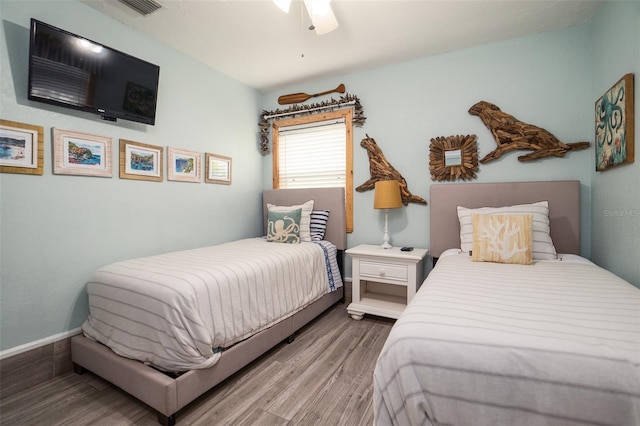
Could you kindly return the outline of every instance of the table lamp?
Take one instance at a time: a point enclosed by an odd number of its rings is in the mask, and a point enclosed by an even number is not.
[[[388,249],[393,248],[389,241],[390,241],[388,226],[388,210],[391,208],[398,208],[402,207],[402,202],[399,182],[395,180],[384,180],[375,182],[374,207],[376,209],[385,209],[384,243],[380,246],[384,249]]]

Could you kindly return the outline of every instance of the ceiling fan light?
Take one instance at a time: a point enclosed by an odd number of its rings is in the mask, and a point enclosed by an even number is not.
[[[320,35],[328,33],[336,29],[339,25],[329,4],[331,0],[304,0],[305,5],[310,16],[314,28],[317,34]]]
[[[330,0],[310,0],[311,8],[311,13],[310,11],[311,16],[322,16],[327,14],[332,13],[330,5]]]
[[[283,12],[288,13],[289,13],[290,6],[291,4],[291,0],[273,0],[273,1]]]
[[[313,25],[314,23],[315,30],[318,35],[322,35],[328,33],[337,29],[339,25],[335,17],[332,12],[330,14],[319,17],[312,19]]]

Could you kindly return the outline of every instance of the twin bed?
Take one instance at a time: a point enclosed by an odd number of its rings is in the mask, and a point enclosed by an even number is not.
[[[374,374],[374,414],[377,425],[620,425],[631,426],[640,424],[640,290],[580,256],[580,184],[576,181],[515,183],[439,185],[431,186],[431,254],[439,259],[417,294],[394,326],[379,357]],[[471,260],[483,246],[464,242],[469,225],[461,205],[470,209],[533,204],[548,200],[550,239],[544,235],[544,219],[533,211],[533,262],[529,264],[506,264]],[[514,215],[533,207],[519,207],[520,212],[497,210],[471,212]],[[558,256],[542,247],[550,242],[555,246]]]
[[[296,331],[344,297],[340,268],[346,244],[344,190],[340,188],[321,189],[267,190],[262,193],[266,231],[269,205],[284,207],[287,212],[275,217],[285,224],[273,236],[280,238],[305,221],[304,216],[294,225],[288,225],[288,214],[312,213],[312,231],[299,245],[270,242],[263,238],[250,238],[214,246],[119,262],[99,268],[88,283],[90,315],[83,325],[83,335],[72,337],[72,361],[77,372],[88,370],[106,379],[155,409],[161,424],[174,424],[179,410],[283,340],[291,340]],[[285,208],[292,205],[305,207],[298,209]]]

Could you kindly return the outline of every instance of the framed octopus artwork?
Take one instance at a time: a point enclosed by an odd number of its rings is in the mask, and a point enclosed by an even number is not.
[[[596,152],[596,171],[603,171],[620,165],[634,162],[634,75],[630,73],[624,76],[600,98],[595,102],[595,130]]]

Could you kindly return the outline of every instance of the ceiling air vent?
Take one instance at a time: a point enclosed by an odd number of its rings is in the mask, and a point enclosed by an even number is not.
[[[163,7],[161,4],[154,0],[118,0],[127,5],[141,14],[146,16],[150,14]]]

